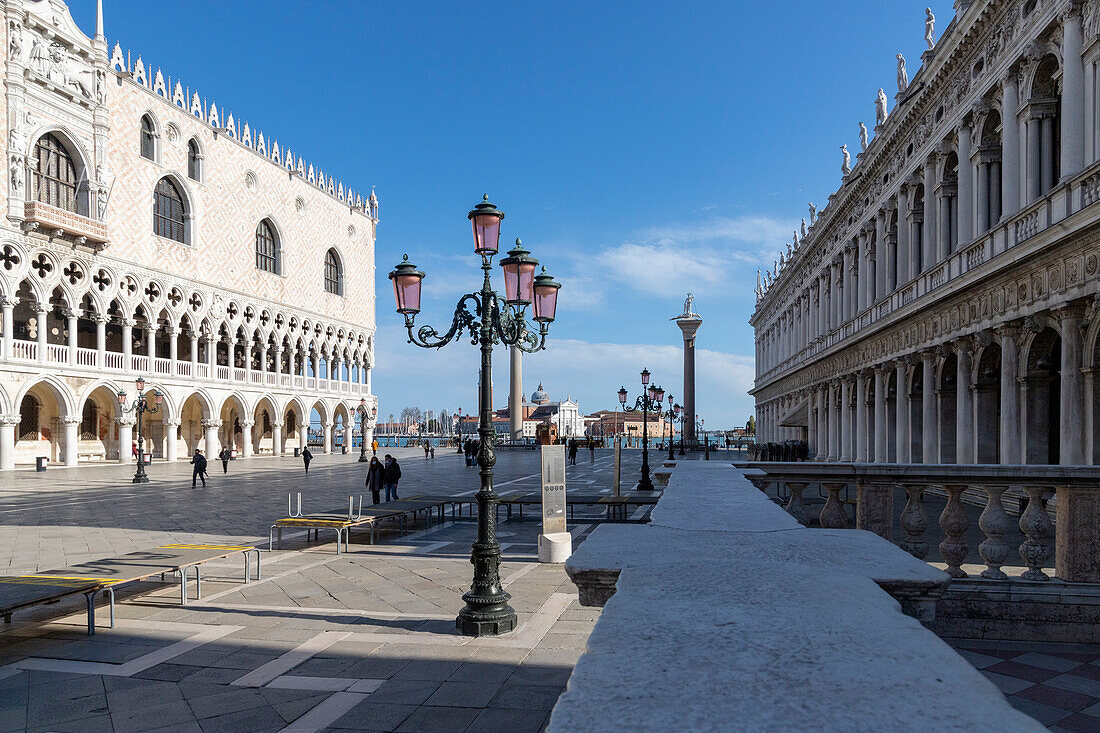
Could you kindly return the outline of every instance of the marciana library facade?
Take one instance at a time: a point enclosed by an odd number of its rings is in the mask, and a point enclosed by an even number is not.
[[[65,463],[131,460],[135,419],[119,407],[119,391],[132,404],[137,376],[144,377],[150,402],[159,390],[160,411],[144,417],[147,450],[157,459],[177,460],[199,447],[212,454],[229,445],[245,457],[261,452],[278,454],[305,443],[313,410],[321,416],[327,451],[336,433],[353,423],[362,398],[373,408],[374,258],[377,200],[347,188],[232,113],[227,103],[206,99],[141,58],[106,44],[101,4],[93,39],[81,32],[60,0],[1,0],[6,38],[2,62],[6,115],[0,115],[8,174],[0,184],[0,291],[0,469],[31,462],[41,455]]]
[[[956,0],[956,15],[937,42],[931,17],[926,25],[927,50],[911,82],[899,54],[896,98],[888,112],[886,94],[879,91],[875,135],[852,166],[844,149],[843,183],[802,238],[761,286],[752,324],[756,334],[757,375],[754,390],[761,441],[808,440],[810,456],[822,460],[931,463],[1092,464],[1100,462],[1100,28],[1098,0]]]

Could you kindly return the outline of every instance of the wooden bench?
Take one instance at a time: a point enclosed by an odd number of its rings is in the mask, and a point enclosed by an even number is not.
[[[10,624],[13,612],[27,607],[55,603],[69,596],[82,593],[87,599],[88,635],[95,634],[95,600],[101,592],[109,597],[111,627],[114,627],[114,592],[117,587],[170,573],[179,573],[181,580],[181,605],[188,602],[187,583],[193,569],[196,588],[195,598],[201,597],[201,566],[210,561],[240,554],[244,556],[245,583],[252,580],[250,562],[253,552],[256,557],[255,578],[260,578],[260,555],[257,547],[237,545],[169,544],[147,550],[87,562],[64,568],[19,576],[0,576],[0,615]]]

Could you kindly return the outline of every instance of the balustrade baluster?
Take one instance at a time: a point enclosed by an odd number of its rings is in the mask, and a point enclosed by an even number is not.
[[[924,486],[919,484],[908,484],[904,486],[908,499],[900,517],[900,525],[906,533],[906,538],[898,545],[918,559],[925,559],[929,550],[929,543],[923,538],[929,524],[929,517],[923,502]]]
[[[786,507],[786,511],[792,515],[798,522],[804,526],[809,526],[809,513],[803,499],[803,493],[807,485],[805,482],[787,482],[787,487],[790,492],[790,499]]]
[[[819,516],[819,523],[822,528],[833,529],[840,529],[848,527],[848,518],[839,495],[846,485],[845,483],[823,482],[823,486],[828,493],[828,498]]]
[[[894,488],[893,484],[877,483],[867,483],[859,482],[857,492],[856,527],[873,532],[888,540],[893,542],[893,500]]]
[[[946,572],[953,578],[967,578],[967,573],[960,568],[968,556],[969,548],[964,536],[969,526],[969,521],[960,497],[967,486],[964,485],[945,485],[945,489],[948,494],[948,501],[939,518],[940,526],[946,537],[938,546],[947,566]]]
[[[994,485],[988,485],[983,487],[987,495],[986,505],[979,518],[979,526],[986,536],[985,540],[981,542],[978,548],[980,554],[988,567],[979,574],[984,578],[991,579],[1004,579],[1008,576],[1000,569],[1008,556],[1008,545],[1003,538],[1010,527],[1010,520],[1003,507],[1001,497],[1007,487]]]
[[[1019,546],[1020,557],[1029,568],[1021,576],[1024,580],[1042,581],[1049,580],[1049,576],[1042,570],[1053,553],[1054,525],[1044,507],[1042,500],[1044,487],[1026,486],[1025,489],[1028,495],[1028,506],[1020,516],[1019,525],[1020,529],[1027,539]]]

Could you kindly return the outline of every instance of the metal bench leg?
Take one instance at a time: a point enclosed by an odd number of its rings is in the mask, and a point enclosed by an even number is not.
[[[96,589],[85,593],[87,608],[87,630],[88,635],[95,635],[95,597],[98,592]]]
[[[201,570],[200,566],[196,565],[195,568],[196,592],[196,599],[201,599]]]
[[[181,582],[181,605],[186,605],[187,601],[187,590],[186,586],[188,574],[188,568],[181,568],[180,572]]]
[[[113,630],[115,626],[115,595],[113,587],[108,586],[103,589],[109,598],[110,618],[110,626]]]

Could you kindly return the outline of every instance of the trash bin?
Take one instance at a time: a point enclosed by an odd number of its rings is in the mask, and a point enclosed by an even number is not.
[[[342,447],[342,454],[346,455],[347,453],[348,455],[348,448],[346,445]]]
[[[40,456],[35,458],[36,472],[44,472],[46,469],[49,461],[48,457]]]
[[[142,456],[143,463],[148,466],[151,465],[152,454],[148,453],[143,453]]]
[[[295,458],[301,457],[300,456],[300,447],[295,447],[293,450],[293,454]]]
[[[236,460],[238,456],[238,452],[235,448],[230,450],[230,460]]]

